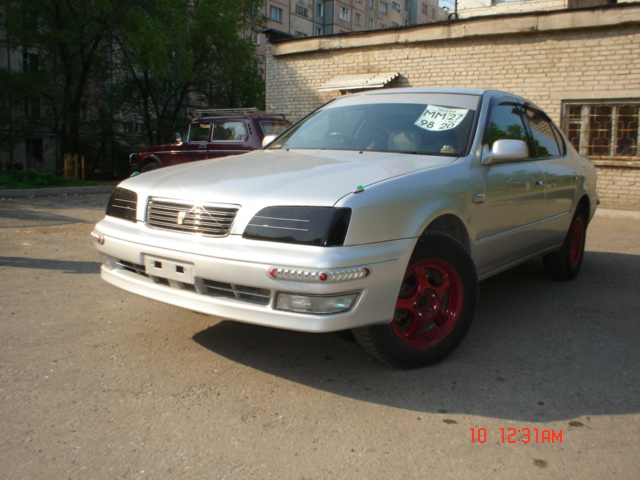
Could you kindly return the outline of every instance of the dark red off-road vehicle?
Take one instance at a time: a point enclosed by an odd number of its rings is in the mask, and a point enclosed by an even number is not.
[[[132,172],[142,173],[158,168],[206,159],[242,154],[260,148],[264,137],[268,135],[278,135],[288,128],[291,124],[283,115],[276,115],[259,112],[254,109],[234,110],[203,110],[198,112],[198,117],[194,119],[185,127],[183,135],[176,133],[176,143],[148,147],[140,149],[138,153],[132,153],[129,160]]]

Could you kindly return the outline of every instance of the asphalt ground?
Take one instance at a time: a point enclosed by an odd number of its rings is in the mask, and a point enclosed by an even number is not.
[[[100,281],[98,256],[88,235],[102,215],[109,194],[93,194],[0,198],[0,478],[5,479],[469,479],[640,479],[640,214],[601,209],[590,226],[582,271],[573,282],[557,282],[546,279],[537,260],[482,282],[478,313],[467,338],[451,357],[436,366],[410,371],[395,370],[369,359],[348,334],[305,334],[250,326],[190,312],[132,295]]]

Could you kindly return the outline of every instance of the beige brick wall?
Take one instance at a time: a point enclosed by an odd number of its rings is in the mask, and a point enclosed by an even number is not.
[[[632,162],[618,162],[594,161],[598,174],[598,192],[600,196],[601,204],[603,208],[614,208],[636,210],[640,210],[640,162],[636,163]]]
[[[318,92],[317,88],[335,76],[382,72],[400,72],[400,77],[389,86],[491,88],[509,91],[523,96],[536,103],[560,124],[562,100],[591,99],[640,99],[640,4],[621,4],[587,10],[528,13],[499,18],[481,17],[458,21],[351,34],[286,41],[270,45],[267,57],[266,92],[267,106],[287,113],[294,120],[341,93],[337,92]],[[640,187],[636,179],[629,180],[630,188],[621,182],[607,181],[611,173],[608,169],[603,175],[603,185],[621,192],[601,196],[613,205],[638,205],[636,196]],[[619,169],[620,176],[633,175],[634,169]],[[624,187],[627,196],[629,200],[620,201]]]

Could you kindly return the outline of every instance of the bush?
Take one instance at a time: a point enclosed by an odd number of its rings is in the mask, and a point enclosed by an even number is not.
[[[82,186],[105,185],[107,182],[90,182],[57,176],[51,173],[39,173],[32,170],[10,170],[5,172],[0,172],[0,189],[21,189],[44,188],[54,188],[63,187]]]

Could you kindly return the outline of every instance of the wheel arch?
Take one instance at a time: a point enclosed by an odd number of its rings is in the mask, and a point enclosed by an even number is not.
[[[591,203],[587,194],[584,194],[577,203],[576,210],[582,209],[585,214],[585,218],[588,224],[592,217],[591,207]]]
[[[423,236],[427,232],[440,232],[446,234],[460,242],[468,253],[471,249],[471,243],[469,234],[465,224],[459,217],[448,212],[437,217],[430,222],[423,232]]]
[[[153,155],[148,155],[141,160],[139,165],[138,166],[138,171],[142,170],[145,166],[151,163],[153,163],[157,164],[160,168],[164,166],[163,165],[159,158]]]

